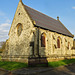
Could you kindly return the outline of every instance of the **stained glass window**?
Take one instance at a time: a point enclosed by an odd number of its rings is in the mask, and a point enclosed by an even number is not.
[[[17,27],[17,32],[18,36],[20,36],[22,32],[22,24],[18,24]]]
[[[57,41],[57,47],[60,48],[60,38],[58,38]]]

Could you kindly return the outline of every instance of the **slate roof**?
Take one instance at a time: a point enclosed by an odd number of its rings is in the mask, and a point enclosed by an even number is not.
[[[33,20],[36,22],[36,26],[46,29],[48,29],[48,30],[56,32],[67,36],[73,37],[73,36],[69,31],[61,22],[50,17],[38,11],[33,9],[34,8],[27,7],[29,6],[24,5],[25,9],[25,11],[26,9],[29,15],[32,19]]]

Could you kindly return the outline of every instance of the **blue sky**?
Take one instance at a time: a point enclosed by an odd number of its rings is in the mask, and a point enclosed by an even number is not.
[[[43,13],[55,19],[57,19],[57,15],[58,16],[60,17],[60,21],[66,26],[71,33],[75,35],[75,0],[22,0],[24,4],[25,4]],[[0,0],[0,41],[6,41],[4,40],[8,39],[8,33],[10,29],[10,27],[12,23],[13,18],[18,4],[19,0]]]

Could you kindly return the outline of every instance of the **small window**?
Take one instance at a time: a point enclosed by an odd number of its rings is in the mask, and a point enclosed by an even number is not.
[[[57,43],[57,47],[60,48],[60,38],[58,36]]]
[[[20,14],[21,13],[17,14],[20,15]]]
[[[41,38],[41,47],[46,47],[46,34],[44,33],[42,33]]]

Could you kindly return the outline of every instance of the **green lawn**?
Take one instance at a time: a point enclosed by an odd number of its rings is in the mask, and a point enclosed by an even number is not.
[[[0,62],[1,60],[1,55],[0,57]]]
[[[2,68],[8,70],[13,70],[22,68],[27,67],[29,66],[25,63],[13,62],[0,61],[0,68]]]
[[[25,63],[13,62],[0,61],[0,68],[7,69],[5,70],[10,70],[10,71],[22,68],[28,67],[29,66]],[[65,65],[72,63],[75,63],[75,59],[67,59],[63,60],[54,62],[48,62],[48,66],[50,67],[54,67],[52,68]],[[45,66],[45,64],[37,64],[39,65],[35,65],[38,66]]]
[[[70,64],[73,63],[75,63],[75,59],[64,59],[66,60],[62,60],[54,62],[49,62],[48,65],[50,67],[57,67]]]

